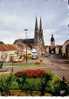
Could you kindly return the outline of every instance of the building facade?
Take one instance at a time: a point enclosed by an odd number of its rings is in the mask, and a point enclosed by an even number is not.
[[[59,55],[59,56],[69,58],[69,40],[66,40],[63,45],[55,45],[55,40],[52,34],[49,47],[48,44],[46,47],[45,45],[45,50],[46,54],[50,54]]]
[[[0,61],[9,62],[11,57],[15,58],[16,57],[17,49],[15,45],[5,44],[0,44]]]

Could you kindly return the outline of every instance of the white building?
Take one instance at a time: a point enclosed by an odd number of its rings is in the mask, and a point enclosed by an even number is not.
[[[15,45],[5,44],[7,45],[3,44],[0,44],[0,61],[6,61],[6,62],[10,61],[10,58],[12,55],[13,59],[15,58],[17,54],[15,53],[17,53],[17,49]]]

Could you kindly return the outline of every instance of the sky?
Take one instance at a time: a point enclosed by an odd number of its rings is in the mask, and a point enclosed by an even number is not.
[[[26,36],[26,34],[24,30],[25,29],[27,28],[28,29],[27,34],[27,38],[33,38],[34,36],[35,20],[37,16],[38,20],[38,24],[39,22],[40,16],[42,19],[43,33],[45,45],[51,44],[50,43],[51,34],[53,34],[55,39],[56,44],[62,45],[60,44],[62,44],[67,40],[69,39],[69,26],[68,28],[69,21],[69,9],[67,0],[0,0],[0,41],[3,41],[5,43],[12,43],[16,40],[14,39],[24,39]]]

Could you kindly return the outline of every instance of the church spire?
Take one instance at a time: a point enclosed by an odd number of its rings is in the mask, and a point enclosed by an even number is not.
[[[36,44],[38,41],[38,36],[39,38],[38,29],[38,23],[37,18],[36,16],[35,26],[35,30],[34,33],[35,31],[34,38],[35,38],[34,41]]]
[[[39,28],[39,32],[40,32],[44,31],[42,29],[42,20],[40,16],[40,23]]]
[[[38,30],[38,23],[37,18],[36,16],[35,27],[35,32],[39,31]]]
[[[43,33],[42,24],[42,20],[40,16],[40,20],[39,29],[39,38],[40,42],[44,45]]]

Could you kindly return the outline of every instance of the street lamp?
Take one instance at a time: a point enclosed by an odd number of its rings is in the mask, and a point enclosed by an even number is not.
[[[12,67],[11,71],[13,74],[13,65],[14,59],[13,61],[13,56],[10,56],[10,62],[12,63]]]
[[[24,29],[25,33],[25,37],[27,40],[27,33],[28,29]],[[26,46],[26,64],[27,62],[27,44]]]

